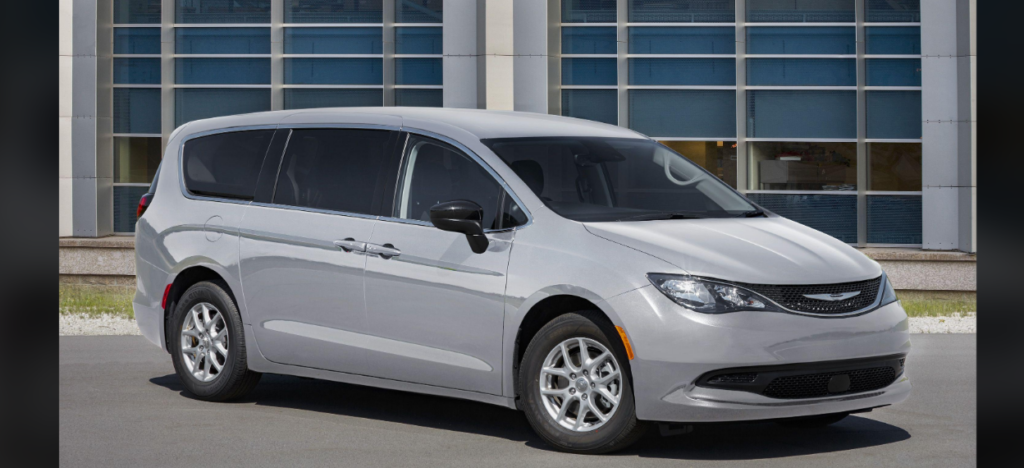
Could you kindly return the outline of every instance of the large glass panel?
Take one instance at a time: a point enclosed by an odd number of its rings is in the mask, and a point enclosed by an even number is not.
[[[618,108],[617,91],[612,89],[605,90],[601,89],[596,90],[582,89],[562,89],[561,94],[562,115],[601,122],[616,125],[618,121]]]
[[[561,0],[561,19],[562,23],[616,23],[617,13],[616,0]]]
[[[175,28],[175,53],[180,54],[271,54],[270,28],[240,28],[236,27],[222,28],[188,27],[188,28]]]
[[[443,107],[443,90],[439,89],[420,89],[400,88],[395,90],[395,106],[422,107]]]
[[[866,10],[866,22],[921,22],[920,9],[920,0],[865,0]]]
[[[629,85],[735,85],[736,72],[734,59],[704,59],[638,58],[629,58]]]
[[[832,54],[855,55],[856,49],[855,27],[792,27],[747,27],[747,54]]]
[[[113,54],[161,54],[160,37],[160,28],[154,27],[128,27],[126,28],[114,28],[113,37]]]
[[[113,83],[118,84],[160,84],[161,80],[160,65],[160,58],[113,58]]]
[[[266,111],[271,110],[270,89],[228,89],[206,88],[177,88],[175,92],[175,127],[193,120],[229,115]],[[157,90],[157,99],[159,99],[159,90]]]
[[[310,27],[299,27],[295,28],[284,28],[284,53],[289,54],[381,54],[383,45],[382,28],[378,27],[332,27],[328,28]]]
[[[746,0],[747,10],[746,22],[768,22],[781,23],[804,22],[855,22],[855,0]]]
[[[629,27],[629,54],[735,54],[735,29],[731,27]]]
[[[284,84],[327,84],[350,85],[379,85],[383,83],[382,59],[376,58],[284,58]]]
[[[154,88],[114,88],[113,93],[113,133],[161,134],[161,108],[160,89]]]
[[[175,58],[175,84],[270,84],[271,62],[269,58]]]
[[[856,86],[856,59],[826,59],[814,58],[810,59],[752,58],[746,61],[747,73],[747,85],[774,86]]]
[[[868,190],[877,191],[922,191],[922,143],[875,143],[867,143],[867,151],[870,171],[869,172]]]
[[[443,19],[443,0],[394,0],[396,5],[395,16],[395,23],[442,23]]]
[[[887,55],[916,55],[921,54],[921,48],[920,27],[885,27],[865,27],[866,54]]]
[[[617,85],[617,64],[615,58],[562,58],[562,64],[561,77],[563,85]]]
[[[141,137],[114,137],[113,142],[114,174],[113,183],[151,183],[161,160],[161,138]]]
[[[284,23],[382,23],[382,0],[284,0]]]
[[[628,9],[628,22],[735,22],[735,0],[629,0]],[[611,22],[615,21],[614,16]]]
[[[752,90],[747,92],[747,136],[753,138],[835,138],[852,139],[856,138],[856,91],[767,90]]]
[[[737,188],[736,182],[737,176],[737,144],[732,141],[660,141],[665,145],[707,170],[732,187]]]
[[[148,191],[148,187],[140,186],[113,186],[113,231],[119,233],[131,233],[135,231],[135,227],[137,220],[137,207],[142,196]]]
[[[270,11],[271,7],[271,0],[175,0],[176,4],[176,23],[204,23],[208,24],[221,23],[271,23]]]
[[[441,58],[400,58],[395,60],[395,83],[399,85],[441,85],[443,82],[443,67]]]
[[[922,244],[922,197],[917,195],[903,196],[890,196],[868,195],[866,199],[867,205],[867,242],[877,244]]]
[[[747,142],[750,159],[749,174],[752,190],[834,190],[855,191],[857,182],[857,166],[856,143],[808,142],[757,142]]]
[[[189,192],[201,195],[252,200],[254,196],[258,177],[275,130],[253,130],[222,133],[196,138],[186,142],[182,151],[182,172],[184,185]]]
[[[114,0],[113,11],[113,20],[114,24],[159,24],[161,21],[161,0]]]
[[[866,96],[866,115],[867,121],[866,138],[872,138],[913,139],[922,137],[922,104],[920,91],[867,91]]]
[[[396,41],[396,47],[395,52],[398,54],[443,54],[443,32],[441,27],[395,27]]]
[[[826,233],[846,243],[857,243],[857,196],[805,194],[807,195],[751,193],[747,195],[751,200],[769,210],[789,219]]]
[[[652,137],[687,137],[712,139],[717,138],[736,138],[736,93],[732,90],[655,90],[633,89],[629,91],[629,128]]]
[[[922,68],[920,59],[866,59],[866,86],[921,86],[921,72]]]
[[[298,109],[332,107],[381,107],[383,102],[383,89],[317,89],[285,88],[284,93],[284,103],[285,109]]]
[[[563,54],[613,54],[617,53],[616,27],[562,27],[561,31],[562,32],[561,45]]]

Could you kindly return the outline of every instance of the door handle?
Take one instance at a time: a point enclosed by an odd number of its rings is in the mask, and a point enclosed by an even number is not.
[[[366,252],[369,254],[375,254],[386,260],[391,258],[400,256],[402,252],[391,244],[378,245],[367,243],[366,246]]]
[[[345,252],[365,252],[367,249],[367,244],[364,242],[356,241],[352,238],[347,238],[343,240],[337,240],[332,243],[336,246],[341,249]]]

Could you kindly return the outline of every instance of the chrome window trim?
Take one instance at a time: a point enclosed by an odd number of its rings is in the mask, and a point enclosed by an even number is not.
[[[331,215],[374,220],[380,219],[380,216],[369,215],[352,212],[337,211],[317,208],[280,204],[257,202],[250,202],[249,206],[276,209],[302,211],[311,213]]]

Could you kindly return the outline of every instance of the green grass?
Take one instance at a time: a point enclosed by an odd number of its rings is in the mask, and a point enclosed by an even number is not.
[[[909,317],[940,317],[951,316],[955,314],[968,314],[977,312],[976,294],[972,292],[928,291],[921,291],[901,290],[896,293]]]
[[[82,285],[78,284],[59,284],[59,314],[85,314],[91,316],[109,314],[134,319],[132,300],[135,290],[133,286]]]

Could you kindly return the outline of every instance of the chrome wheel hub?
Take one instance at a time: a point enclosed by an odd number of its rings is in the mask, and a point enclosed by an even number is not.
[[[578,432],[592,431],[604,425],[613,415],[619,405],[622,388],[621,372],[617,361],[610,351],[597,341],[587,338],[571,338],[554,347],[545,359],[540,375],[540,392],[546,411],[554,421],[564,428]]]
[[[228,354],[229,337],[224,317],[216,307],[206,302],[195,305],[188,313],[181,330],[181,351],[183,362],[192,377],[202,382],[208,382],[217,379],[227,362]]]

